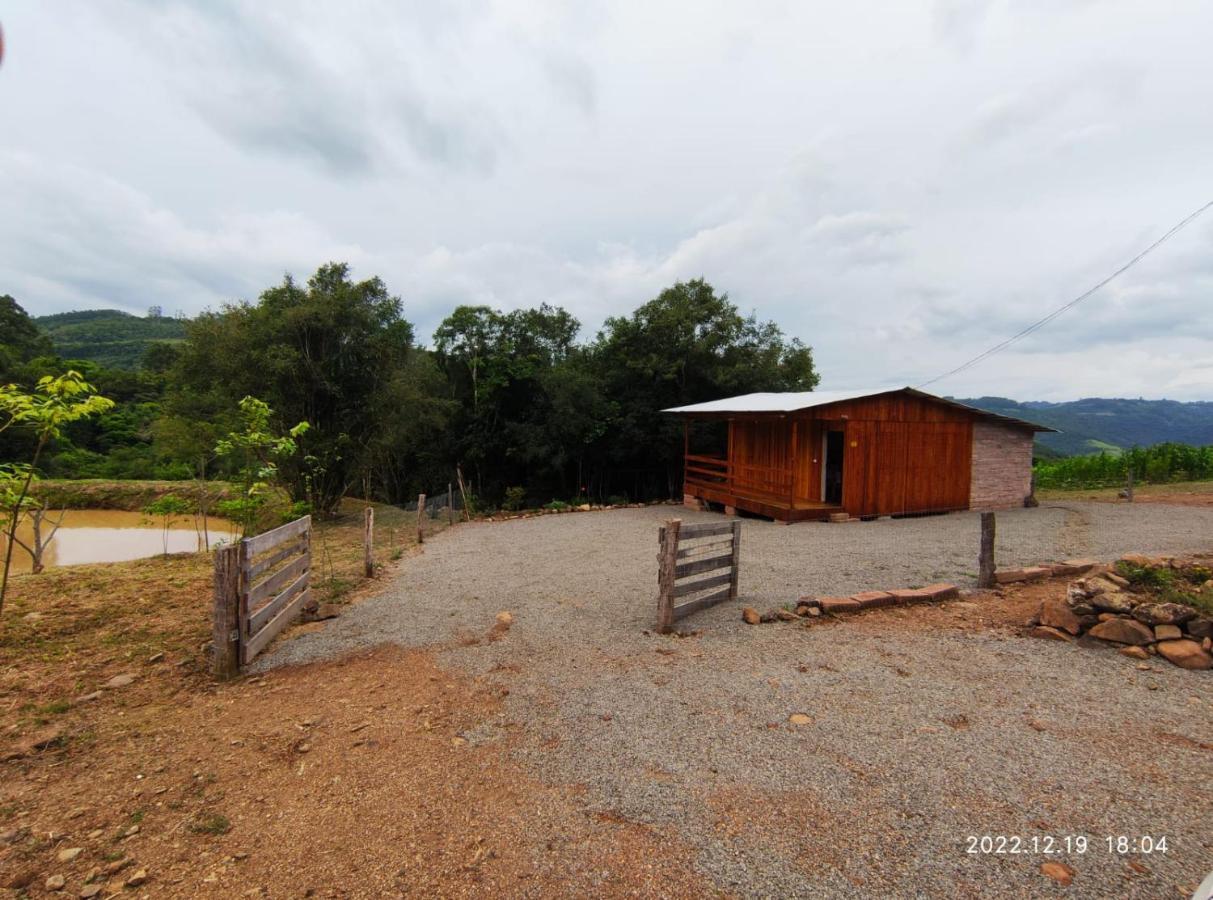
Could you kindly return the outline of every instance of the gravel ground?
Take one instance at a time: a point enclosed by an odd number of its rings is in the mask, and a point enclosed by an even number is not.
[[[587,810],[639,823],[673,827],[697,854],[688,862],[726,891],[746,896],[1044,896],[1057,888],[1038,873],[1043,854],[994,856],[966,854],[967,836],[1087,836],[1089,851],[1058,856],[1077,870],[1071,896],[1159,897],[1193,889],[1213,863],[1213,836],[1207,827],[1208,741],[1213,734],[1213,679],[1161,665],[1145,673],[1119,654],[1022,638],[1014,631],[953,625],[946,607],[886,611],[814,626],[742,626],[735,604],[723,604],[684,621],[691,638],[652,635],[657,524],[668,517],[718,522],[719,516],[658,507],[465,525],[431,541],[383,594],[356,606],[321,630],[279,644],[261,667],[312,660],[387,641],[442,647],[441,664],[498,681],[510,689],[505,718],[468,732],[471,742],[502,739],[528,770],[553,783],[583,783]],[[743,527],[741,601],[765,608],[799,596],[950,580],[972,583],[978,528],[974,513],[840,525],[808,523],[785,527],[748,519]],[[1213,509],[1077,503],[999,513],[998,561],[1004,566],[1086,555],[1107,559],[1127,550],[1178,552],[1213,547]],[[1106,847],[1105,835],[1166,835],[1170,852],[1139,858],[1147,871],[1136,873]],[[487,639],[496,612],[510,609],[515,623],[499,640]],[[812,718],[807,726],[787,723],[796,711]]]

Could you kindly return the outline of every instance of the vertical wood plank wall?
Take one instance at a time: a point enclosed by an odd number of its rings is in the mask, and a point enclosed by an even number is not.
[[[790,496],[796,501],[821,502],[823,438],[827,430],[844,431],[843,508],[853,516],[968,509],[972,459],[973,417],[965,411],[909,395],[888,395],[864,398],[816,408],[791,416],[774,416],[748,419],[734,418],[730,424],[729,447],[735,475],[746,472],[753,478],[760,475],[746,466],[787,470],[792,440],[792,422],[796,420],[796,452],[791,458]]]

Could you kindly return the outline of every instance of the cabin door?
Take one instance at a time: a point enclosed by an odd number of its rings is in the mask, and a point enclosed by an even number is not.
[[[822,497],[824,502],[836,505],[842,504],[844,450],[845,446],[844,430],[826,430],[823,436],[823,482]]]

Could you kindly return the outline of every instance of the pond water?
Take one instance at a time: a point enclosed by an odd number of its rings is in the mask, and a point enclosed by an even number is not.
[[[108,510],[68,510],[59,529],[45,551],[43,561],[45,567],[139,559],[167,553],[195,552],[206,549],[208,536],[211,548],[234,539],[239,534],[236,525],[226,519],[207,517],[207,537],[203,535],[201,518],[185,516],[171,518],[165,530],[162,517],[151,517],[139,512]],[[30,555],[18,545],[13,552],[13,572],[31,571]],[[28,519],[23,521],[17,532],[19,538],[32,547],[32,534]],[[50,524],[43,524],[43,534],[47,534],[59,514],[55,512],[49,514]],[[0,538],[0,553],[4,543]]]

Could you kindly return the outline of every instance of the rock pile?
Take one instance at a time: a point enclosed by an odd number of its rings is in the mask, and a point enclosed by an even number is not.
[[[1146,596],[1132,591],[1128,581],[1113,572],[1106,571],[1070,582],[1065,598],[1050,598],[1043,601],[1036,617],[1029,623],[1035,636],[1071,642],[1082,635],[1121,645],[1120,652],[1128,656],[1143,659],[1158,654],[1179,667],[1197,670],[1213,670],[1213,617],[1205,616],[1192,606],[1169,602],[1157,602]]]

